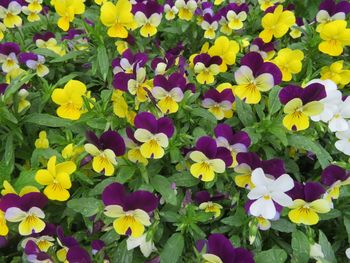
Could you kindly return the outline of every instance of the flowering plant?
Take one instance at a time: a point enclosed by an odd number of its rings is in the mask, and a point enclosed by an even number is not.
[[[0,159],[0,262],[56,262],[79,263],[103,262],[140,263],[169,263],[192,262],[220,263],[347,262],[350,258],[350,117],[350,3],[346,0],[83,0],[0,0]]]

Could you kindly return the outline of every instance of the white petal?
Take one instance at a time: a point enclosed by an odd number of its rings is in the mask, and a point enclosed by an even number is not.
[[[287,174],[283,174],[275,180],[273,184],[276,189],[281,192],[285,192],[291,190],[294,186],[294,182],[292,178]]]
[[[287,195],[287,194],[279,192],[274,192],[276,193],[272,193],[271,196],[274,201],[282,206],[287,207],[291,206],[293,203],[293,202],[292,198]]]
[[[10,222],[20,222],[24,220],[27,216],[27,213],[16,207],[10,207],[12,208],[8,208],[5,213],[5,219]]]

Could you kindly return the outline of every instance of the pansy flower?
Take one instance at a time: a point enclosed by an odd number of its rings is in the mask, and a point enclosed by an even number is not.
[[[179,18],[183,20],[190,21],[192,18],[198,5],[197,6],[197,1],[193,0],[176,0],[175,3],[175,7],[179,10],[178,14]]]
[[[216,35],[216,31],[218,28],[218,24],[217,17],[218,16],[207,13],[203,16],[203,20],[201,23],[201,28],[205,31],[204,34],[204,38],[210,39],[214,39]]]
[[[262,168],[265,174],[266,174],[271,178],[277,178],[284,174],[285,174],[285,170],[284,163],[281,159],[276,159],[276,158],[268,160],[264,160],[262,161],[256,153],[244,152],[240,152],[236,154],[237,165],[234,170],[238,175],[235,176],[234,179],[237,186],[244,188],[252,189],[255,186],[251,180],[251,176],[253,171],[258,168]]]
[[[23,53],[19,54],[19,61],[24,64],[30,69],[35,70],[37,74],[39,77],[43,77],[49,73],[49,71],[48,67],[44,65],[45,61],[45,60],[44,56],[28,52],[29,53]]]
[[[193,58],[194,70],[195,74],[196,72],[196,77],[197,81],[201,84],[211,84],[213,83],[215,79],[214,80],[215,75],[219,74],[220,70],[220,66],[222,62],[222,59],[218,56],[210,56],[210,55],[206,53],[202,53],[197,55]]]
[[[52,237],[55,235],[56,231],[56,226],[52,224],[46,224],[45,229],[39,233],[32,234],[30,237],[26,238],[21,242],[21,245],[24,249],[30,241],[35,242],[40,251],[45,252],[47,252],[54,244],[55,239]]]
[[[219,147],[214,139],[208,136],[201,136],[197,141],[194,150],[190,153],[189,157],[194,163],[190,166],[190,171],[193,176],[205,182],[208,182],[214,180],[215,174],[218,173],[224,173],[226,168],[232,164],[232,159],[231,154],[229,150],[223,147]]]
[[[303,33],[301,29],[305,30],[305,26],[303,21],[302,18],[298,17],[297,19],[296,17],[296,23],[293,25],[289,34],[293,39],[296,39],[302,36],[302,32]]]
[[[91,131],[86,132],[86,136],[89,143],[84,145],[85,151],[89,153],[92,158],[92,167],[94,171],[98,173],[102,173],[107,176],[113,175],[115,170],[115,165],[117,165],[116,157],[124,155],[125,151],[125,144],[123,139],[118,132],[109,130],[97,137],[95,133]]]
[[[140,250],[144,257],[148,258],[151,254],[153,252],[157,251],[157,250],[151,238],[150,240],[147,235],[149,233],[146,233],[141,236],[136,238],[129,236],[126,242],[127,244],[127,250],[131,250],[137,247],[140,247]]]
[[[219,66],[220,72],[226,72],[228,68],[228,66],[233,65],[236,61],[236,55],[238,54],[239,50],[239,45],[236,41],[228,39],[228,38],[224,36],[219,36],[221,37],[216,38],[214,44],[208,50],[208,54],[213,57],[215,56],[219,56],[222,60],[222,62]]]
[[[295,187],[288,193],[293,199],[293,204],[289,208],[291,209],[288,214],[289,219],[294,223],[298,224],[313,225],[317,224],[319,220],[318,213],[326,213],[330,211],[330,204],[326,199],[322,199],[323,194],[325,193],[325,189],[319,183],[315,182],[308,182],[304,184],[299,183],[295,181]]]
[[[6,222],[5,216],[5,212],[1,210],[0,211],[0,237],[5,236],[7,236],[9,232],[9,229]],[[1,205],[1,200],[0,203]]]
[[[24,1],[28,3],[28,6],[27,6],[30,11],[34,12],[38,12],[42,11],[43,7],[42,6],[43,0],[26,0]]]
[[[22,25],[22,20],[20,16],[19,16],[22,10],[22,7],[20,3],[16,1],[2,1],[1,5],[0,6],[0,19],[4,20],[3,21],[3,24],[8,28],[13,28],[18,27]]]
[[[132,9],[132,5],[129,0],[118,0],[115,5],[113,2],[106,1],[103,5],[102,4],[100,17],[102,24],[108,27],[107,33],[110,37],[127,38],[128,36],[128,29],[134,28],[134,19],[133,15],[131,11]]]
[[[35,192],[40,192],[37,188],[37,187],[31,185],[27,185],[23,187],[18,191],[17,190],[19,189],[15,189],[7,180],[4,180],[3,183],[3,188],[1,191],[1,195],[11,194],[15,194],[21,196],[22,196],[28,193]]]
[[[126,130],[126,137],[124,137],[124,140],[127,148],[129,149],[127,153],[128,159],[129,160],[134,163],[141,163],[145,165],[149,164],[148,163],[148,160],[141,154],[140,147],[142,144],[141,142],[137,141],[135,137],[134,138],[134,133],[132,129],[129,127],[127,127]]]
[[[116,218],[113,223],[113,226],[116,232],[120,235],[127,235],[136,238],[141,236],[145,230],[145,226],[151,226],[150,215],[158,206],[158,198],[153,194],[147,191],[140,190],[132,193],[126,193],[124,186],[118,183],[112,183],[103,190],[102,199],[105,206],[105,210],[104,212],[107,217]]]
[[[277,210],[275,204],[276,203],[283,207],[287,207],[293,204],[292,198],[285,193],[290,190],[294,187],[294,183],[292,178],[288,174],[284,174],[280,176],[276,179],[267,177],[263,169],[261,168],[256,168],[252,173],[251,179],[254,186],[247,195],[250,200],[254,200],[249,209],[251,214],[257,217],[261,216],[266,219],[272,219],[276,216]]]
[[[154,77],[153,82],[153,88],[151,92],[154,98],[158,101],[157,105],[163,113],[167,114],[169,113],[173,113],[177,112],[179,107],[178,103],[182,101],[186,87],[186,78],[180,73],[173,73],[167,78],[162,75],[158,75]]]
[[[56,38],[55,40],[55,36],[52,32],[48,31],[46,32],[40,33],[36,33],[33,38],[33,40],[38,48],[45,48],[50,50],[61,56],[62,56],[66,53],[64,48],[60,45],[58,45]]]
[[[251,43],[250,48],[250,52],[257,52],[261,55],[264,60],[268,60],[272,58],[275,54],[275,46],[273,42],[266,43],[260,38],[255,38]]]
[[[175,19],[176,15],[178,12],[179,11],[175,5],[174,1],[172,0],[167,0],[164,6],[165,19],[169,21]]]
[[[347,28],[347,22],[344,20],[338,20],[325,24],[320,31],[320,36],[322,40],[318,47],[320,51],[331,56],[337,56],[342,55],[344,47],[350,46],[350,28]]]
[[[349,83],[350,83],[350,70],[345,68],[344,67],[344,62],[345,61],[341,60],[335,62],[328,66],[325,66],[321,68],[321,79],[324,80],[330,79],[331,80],[341,88]]]
[[[63,89],[59,88],[54,89],[53,93],[52,93],[51,97],[54,103],[60,106],[56,110],[58,116],[62,118],[73,120],[78,120],[84,111],[83,106],[83,96],[87,96],[86,89],[86,85],[79,81],[75,80],[71,80],[66,83]]]
[[[24,13],[27,17],[27,20],[30,22],[40,21],[40,17],[39,15],[40,11],[31,11],[27,6],[23,6],[22,9],[23,15]]]
[[[206,263],[254,263],[253,254],[249,251],[243,248],[234,248],[230,240],[221,234],[211,234],[208,238],[208,240],[201,240],[197,241],[196,246],[197,250],[202,253],[202,257]]]
[[[137,53],[134,54],[131,50],[132,49],[126,49],[122,54],[122,56],[116,58],[112,61],[113,73],[116,74],[120,72],[123,72],[129,74],[133,73],[134,67],[136,65],[138,65],[138,67],[144,67],[148,59],[148,58],[147,54],[141,52]]]
[[[129,123],[133,125],[134,119],[136,115],[136,112],[132,110],[130,110],[128,105],[123,95],[123,92],[120,90],[114,90],[112,95],[111,99],[113,106],[113,113],[120,118],[125,118],[128,122]]]
[[[247,18],[248,6],[244,4],[240,5],[239,5],[232,3],[227,6],[227,10],[226,17],[228,24],[227,24],[230,29],[234,30],[238,30],[243,28],[243,23]]]
[[[57,23],[57,24],[63,31],[67,31],[69,28],[71,22],[73,22],[75,15],[80,14],[84,14],[85,10],[84,0],[62,0],[60,1],[54,1],[54,7],[56,12],[60,17]]]
[[[8,73],[15,69],[19,68],[19,64],[18,61],[17,56],[20,52],[20,48],[17,43],[11,42],[8,42],[0,44],[0,63],[2,64],[2,68],[3,72]]]
[[[266,43],[271,41],[273,37],[280,38],[284,36],[288,31],[291,26],[295,24],[296,20],[295,16],[293,12],[289,10],[283,10],[283,5],[279,5],[267,12],[262,19],[261,22],[263,30],[258,36]]]
[[[247,152],[249,147],[251,143],[249,136],[246,132],[242,131],[238,132],[235,133],[229,125],[225,124],[219,124],[215,127],[214,131],[216,139],[217,145],[220,147],[224,147],[228,149],[231,153],[231,154],[233,161],[231,167],[234,167],[238,165],[236,158],[237,154],[241,152]]]
[[[221,120],[225,118],[229,118],[232,117],[233,113],[232,109],[235,98],[231,89],[224,89],[223,91],[219,92],[218,90],[214,89],[209,89],[203,96],[202,106],[205,108],[214,115],[216,119]]]
[[[304,88],[298,87],[300,86],[289,85],[285,87],[280,91],[279,96],[280,102],[284,105],[284,111],[287,115],[283,118],[283,124],[288,130],[295,131],[306,130],[309,126],[309,117],[320,114],[323,110],[323,104],[319,101],[326,97],[326,93],[324,85],[318,83],[314,83],[309,85]]]
[[[321,183],[329,187],[326,192],[325,196],[327,200],[331,201],[335,199],[338,199],[340,194],[340,187],[346,185],[350,184],[350,173],[344,169],[336,165],[330,165],[324,169],[321,175]]]
[[[234,74],[237,85],[235,88],[235,94],[242,100],[249,104],[256,104],[260,102],[261,98],[261,92],[269,91],[273,87],[281,82],[282,76],[281,72],[278,67],[274,64],[270,62],[265,62],[260,54],[256,52],[250,52],[244,56],[241,60],[241,66],[236,70]]]
[[[53,261],[48,253],[42,251],[39,247],[33,240],[28,240],[30,241],[26,242],[24,249],[24,252],[28,261],[29,262],[34,263],[43,262],[47,263],[51,263],[55,262]]]
[[[348,13],[350,13],[350,3],[347,1],[339,1],[337,4],[335,0],[324,0],[324,1],[320,3],[319,10],[316,16],[316,21],[319,23],[316,29],[319,33],[321,31],[324,26],[325,25],[330,22],[337,20],[345,20]]]
[[[134,122],[136,130],[134,134],[135,139],[142,144],[140,147],[140,151],[143,157],[147,158],[151,158],[158,159],[163,157],[164,153],[164,148],[168,147],[169,139],[173,136],[174,132],[174,126],[172,121],[169,117],[164,117],[157,119],[155,117],[152,113],[146,112],[140,112],[135,118]]]
[[[141,27],[140,32],[141,36],[146,37],[150,37],[156,34],[157,32],[157,28],[161,22],[163,10],[163,6],[159,4],[155,0],[151,0],[151,1],[144,2],[140,2],[134,5],[132,10],[134,14],[134,18],[138,27]]]
[[[47,200],[46,196],[38,192],[33,192],[24,195],[20,197],[20,196],[13,194],[8,194],[0,198],[0,208],[5,214],[5,219],[9,222],[19,222],[18,230],[20,235],[25,236],[31,235],[33,233],[39,233],[44,230],[45,226],[45,222],[42,220],[46,217],[42,209],[47,204]]]
[[[160,75],[165,74],[165,72],[169,69],[175,64],[176,60],[176,56],[175,56],[169,52],[167,52],[164,58],[158,57],[154,58],[151,63],[151,66],[155,73],[155,75]]]
[[[70,50],[84,50],[88,48],[88,42],[89,40],[86,36],[85,38],[86,32],[87,31],[80,29],[75,29],[73,28],[68,30],[67,34],[62,37],[62,41],[66,41],[68,46]]]
[[[56,163],[56,156],[52,156],[49,160],[47,164],[47,169],[41,169],[37,171],[35,177],[36,181],[42,185],[45,185],[44,193],[50,200],[54,200],[63,201],[67,200],[70,196],[68,189],[70,189],[72,185],[71,182],[70,175],[74,173],[76,169],[76,165],[72,161],[68,161],[60,163]]]
[[[203,210],[208,213],[214,213],[214,217],[216,218],[220,216],[222,207],[221,205],[215,202],[224,198],[224,194],[218,194],[213,196],[212,197],[208,191],[200,191],[196,193],[194,198],[195,202],[199,205],[199,209]]]
[[[296,74],[300,72],[302,69],[302,61],[304,58],[304,53],[300,50],[292,50],[288,48],[284,48],[280,50],[279,49],[277,56],[271,61],[278,66],[282,73],[282,80],[285,81],[290,81],[292,78],[292,74]]]

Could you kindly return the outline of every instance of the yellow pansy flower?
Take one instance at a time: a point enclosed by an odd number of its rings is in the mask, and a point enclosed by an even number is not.
[[[290,207],[291,209],[288,214],[289,219],[294,223],[298,224],[313,225],[317,224],[319,220],[318,212],[319,213],[326,213],[330,211],[330,207],[328,201],[324,199],[318,199],[314,201],[310,202],[307,202],[301,199],[297,199],[293,201],[293,205]]]
[[[42,131],[39,133],[39,137],[40,138],[36,139],[35,143],[35,147],[38,149],[45,149],[49,148],[49,140],[48,142],[46,131]]]
[[[221,57],[222,61],[222,62],[219,66],[220,72],[225,72],[227,71],[227,67],[228,65],[232,65],[234,64],[236,60],[236,56],[239,51],[239,45],[236,41],[232,40],[230,40],[225,36],[220,36],[215,40],[214,45],[209,48],[208,53],[211,56],[217,56]]]
[[[282,80],[285,81],[290,81],[292,78],[292,74],[296,74],[300,72],[302,69],[302,61],[304,57],[304,53],[300,50],[292,50],[288,48],[286,48],[279,50],[279,51],[276,58],[271,61],[278,66],[282,73]]]
[[[322,67],[321,70],[321,79],[324,80],[331,79],[335,84],[339,85],[344,86],[350,83],[350,70],[346,69],[344,69],[344,65],[343,60],[341,60],[333,63],[329,66]]]

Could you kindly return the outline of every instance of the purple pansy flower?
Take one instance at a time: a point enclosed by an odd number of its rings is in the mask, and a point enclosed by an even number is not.
[[[214,139],[208,136],[202,136],[197,140],[195,148],[189,155],[190,159],[195,163],[190,166],[190,171],[193,176],[201,180],[206,182],[214,180],[215,173],[221,173],[225,172],[225,168],[230,166],[232,163],[232,157],[230,151],[224,147],[219,147]]]
[[[143,157],[147,158],[151,158],[158,159],[163,157],[164,153],[164,148],[168,147],[169,140],[174,133],[174,127],[172,119],[164,117],[157,119],[155,117],[152,113],[146,112],[142,112],[137,114],[134,120],[134,122],[136,129],[134,136],[138,142],[141,142],[140,151]]]
[[[336,2],[335,0],[324,0],[324,1],[320,3],[319,10],[316,16],[316,21],[322,24],[328,23],[328,22],[336,20],[345,20],[348,13],[350,13],[350,4],[349,2],[344,0],[337,3]],[[316,30],[320,30],[319,26]]]
[[[126,150],[125,143],[122,137],[118,132],[109,130],[105,132],[98,138],[95,133],[89,130],[86,134],[87,139],[89,143],[84,146],[85,150],[93,157],[92,166],[95,171],[109,176],[113,175],[115,170],[114,166],[117,164],[116,157],[124,155]]]
[[[20,53],[18,57],[20,62],[24,64],[29,68],[36,71],[36,72],[39,77],[43,77],[49,73],[49,69],[44,65],[45,61],[45,60],[44,56],[35,54],[33,53],[30,52],[26,53]]]
[[[235,100],[235,98],[231,89],[225,89],[221,92],[215,89],[209,89],[203,96],[202,106],[207,109],[214,115],[217,120],[221,120],[225,118],[230,118],[233,114],[232,107]]]
[[[218,74],[220,71],[219,65],[220,66],[222,62],[222,59],[218,56],[210,56],[210,55],[206,53],[203,53],[196,55],[193,60],[194,67],[194,71],[197,75],[196,76],[197,81],[201,84],[212,84],[214,81],[214,76]]]
[[[126,49],[122,54],[121,58],[117,57],[112,61],[113,73],[116,74],[120,72],[123,72],[129,74],[133,73],[134,66],[137,65],[140,67],[144,67],[145,63],[147,62],[148,58],[147,54],[140,52],[135,54],[134,55],[130,49]]]
[[[204,253],[202,256],[206,262],[211,262],[234,263],[254,263],[253,254],[249,251],[243,248],[234,248],[230,240],[221,234],[211,234],[208,238],[208,240],[201,240],[197,242],[196,247],[198,251]],[[203,251],[203,249],[205,246],[207,250]]]
[[[141,27],[140,32],[141,36],[145,37],[149,37],[155,35],[157,31],[157,27],[158,27],[162,19],[163,7],[162,5],[158,4],[158,2],[154,0],[149,0],[151,1],[142,2],[136,3],[138,4],[133,5],[132,11],[134,14],[134,18],[136,23],[138,27]]]
[[[255,38],[251,43],[250,48],[250,52],[257,52],[261,55],[263,59],[271,58],[275,53],[275,47],[274,42],[265,43],[261,38]]]
[[[241,60],[241,65],[235,72],[234,76],[236,81],[238,85],[235,89],[235,94],[242,100],[249,104],[256,104],[260,102],[261,98],[261,92],[269,91],[273,87],[281,82],[282,78],[282,74],[279,68],[274,64],[270,62],[264,62],[263,57],[259,53],[255,52],[250,52],[244,56]]]
[[[158,57],[154,58],[151,63],[151,67],[154,71],[156,76],[157,75],[161,75],[163,74],[170,68],[175,64],[176,58],[177,57],[172,54],[167,52],[164,58]]]
[[[24,250],[24,252],[26,256],[28,261],[31,262],[35,263],[42,262],[48,263],[50,262],[54,262],[51,258],[47,253],[41,251],[38,246],[34,241],[30,240],[26,243]]]
[[[293,85],[289,85],[285,87],[280,91],[279,96],[280,101],[284,106],[284,113],[288,114],[283,118],[283,124],[287,129],[295,131],[303,130],[309,128],[309,117],[312,116],[319,115],[323,110],[323,104],[319,101],[327,96],[326,91],[324,85],[317,83],[313,83],[303,88],[298,86]]]
[[[126,193],[124,186],[118,183],[112,183],[105,188],[102,194],[102,199],[105,206],[105,215],[112,218],[116,218],[113,223],[113,226],[116,232],[120,235],[130,235],[136,238],[141,236],[144,232],[144,226],[151,226],[150,215],[157,207],[159,202],[157,197],[153,194],[147,191],[140,190],[132,193]]]
[[[231,167],[235,167],[238,164],[236,159],[236,155],[240,152],[246,152],[248,151],[248,147],[251,145],[251,141],[248,134],[246,132],[242,131],[235,133],[229,125],[225,124],[219,124],[215,127],[214,131],[216,138],[217,145],[220,147],[224,147],[228,149],[231,153],[231,154],[233,161]]]
[[[91,244],[92,250],[92,254],[94,255],[98,253],[99,251],[105,247],[105,245],[104,241],[103,241],[99,239],[97,240],[93,240]]]
[[[17,56],[20,53],[20,49],[19,45],[13,42],[8,42],[0,44],[0,63],[2,64],[2,68],[3,72],[7,73],[15,69],[19,68]]]

